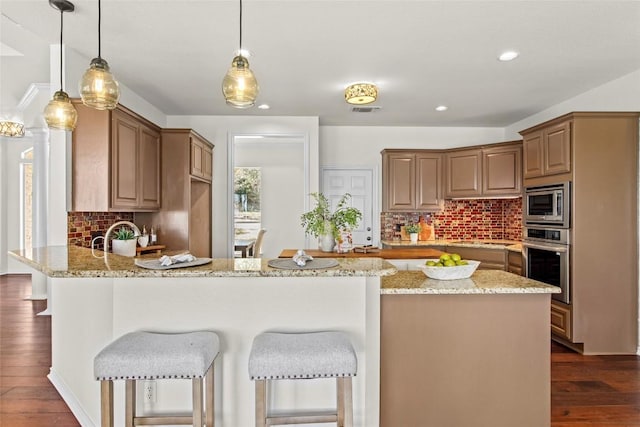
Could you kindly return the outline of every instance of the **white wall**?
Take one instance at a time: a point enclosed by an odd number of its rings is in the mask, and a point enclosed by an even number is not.
[[[212,186],[213,196],[213,257],[227,257],[230,244],[228,240],[229,208],[228,191],[229,185],[228,148],[232,142],[232,135],[305,135],[309,141],[309,156],[310,160],[309,181],[309,192],[318,191],[319,187],[318,148],[318,117],[278,117],[214,116],[167,116],[167,127],[174,128],[192,128],[215,145],[213,153],[214,160],[213,165],[214,174]]]

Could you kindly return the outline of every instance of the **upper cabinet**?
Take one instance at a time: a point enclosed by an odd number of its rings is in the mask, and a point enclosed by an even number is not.
[[[525,179],[534,178],[567,173],[571,173],[571,120],[564,120],[544,127],[537,127],[531,130],[520,132],[523,136],[523,148],[524,158],[523,175]]]
[[[190,147],[190,172],[192,176],[200,178],[210,182],[212,179],[213,170],[212,155],[212,147],[210,143],[194,132],[191,132],[189,137]]]
[[[160,177],[161,147],[160,128],[119,104],[115,110],[97,110],[83,105],[80,100],[73,100],[78,113],[78,122],[72,138],[72,156],[71,211],[154,211],[159,209],[161,204],[161,182]]]
[[[445,198],[499,197],[517,196],[521,194],[522,186],[522,147],[520,141],[516,141],[481,147],[447,151],[445,155]]]
[[[441,210],[443,202],[442,195],[442,153],[423,150],[383,150],[382,154],[383,174],[383,211],[398,211],[402,212],[419,211],[434,211]]]

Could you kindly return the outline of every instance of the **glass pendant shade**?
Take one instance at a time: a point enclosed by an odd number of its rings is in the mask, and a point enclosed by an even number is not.
[[[72,131],[75,129],[77,121],[77,112],[70,100],[66,92],[62,91],[57,91],[54,95],[52,99],[45,108],[44,115],[45,120],[50,128]]]
[[[2,120],[0,123],[0,136],[13,137],[23,137],[25,133],[24,128],[24,124],[19,122],[14,121]]]
[[[79,91],[84,105],[100,110],[108,110],[115,109],[118,103],[120,94],[118,82],[116,81],[111,73],[107,62],[101,58],[93,58],[90,64],[90,68],[84,73],[79,85]]]
[[[254,105],[259,91],[258,83],[253,73],[250,69],[248,60],[239,54],[232,60],[232,66],[224,77],[222,87],[224,96],[227,104],[236,108],[249,108]]]

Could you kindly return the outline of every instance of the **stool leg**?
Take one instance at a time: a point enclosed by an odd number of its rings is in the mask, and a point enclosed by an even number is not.
[[[353,427],[353,413],[352,390],[352,377],[343,377],[343,390],[344,396],[343,400],[344,410],[344,427]]]
[[[136,416],[136,380],[125,380],[125,427],[134,427],[134,420]]]
[[[255,423],[256,427],[266,427],[266,403],[266,392],[267,380],[255,380]]]
[[[101,427],[114,427],[113,412],[113,382],[110,380],[101,380]]]
[[[206,401],[205,415],[206,417],[206,427],[214,427],[215,422],[214,409],[214,371],[215,363],[213,363],[207,372],[205,381],[206,391],[205,389]]]
[[[192,422],[194,427],[203,427],[203,378],[192,378],[192,389],[193,411],[193,415]]]
[[[337,407],[337,427],[344,427],[345,413],[344,388],[344,377],[336,377]]]

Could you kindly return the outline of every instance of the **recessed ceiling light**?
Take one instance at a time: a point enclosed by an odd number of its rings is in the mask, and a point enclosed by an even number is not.
[[[519,53],[514,51],[506,51],[499,55],[498,59],[501,61],[510,61],[516,59],[519,55]]]
[[[435,110],[440,112],[445,111],[449,108],[448,107],[444,105],[440,105],[435,108]]]
[[[258,105],[258,108],[264,110],[266,110],[270,108],[271,107],[267,104],[262,104]]]

